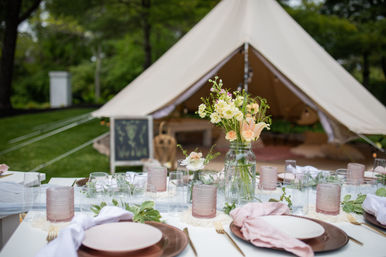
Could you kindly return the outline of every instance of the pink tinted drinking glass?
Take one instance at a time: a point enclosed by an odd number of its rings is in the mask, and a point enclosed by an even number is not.
[[[363,164],[355,163],[348,163],[347,168],[347,183],[350,184],[362,184],[364,181],[364,173],[365,167]]]
[[[264,190],[275,190],[277,186],[277,168],[275,167],[267,166],[263,166],[261,167],[260,178],[260,187]]]
[[[216,216],[217,194],[217,186],[215,185],[209,185],[202,184],[198,185],[194,185],[193,189],[192,198],[192,216],[199,218],[213,218]]]
[[[338,215],[340,211],[340,202],[341,188],[340,184],[330,183],[323,183],[317,185],[316,200],[316,212],[331,215]]]
[[[54,222],[62,222],[69,221],[73,218],[74,214],[74,188],[66,186],[59,186],[57,187],[53,187],[47,188],[46,193],[46,210],[47,220]]]
[[[154,187],[157,192],[165,192],[167,187],[167,168],[165,167],[157,167],[151,166],[153,167],[149,167],[148,171],[147,184],[148,182],[147,191],[149,191],[149,185],[153,185],[151,186]]]

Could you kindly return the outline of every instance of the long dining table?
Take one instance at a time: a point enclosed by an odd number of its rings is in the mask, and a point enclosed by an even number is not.
[[[198,256],[241,256],[239,253],[225,236],[217,233],[214,228],[204,227],[198,227],[182,222],[178,216],[161,212],[162,218],[166,223],[181,229],[187,227],[189,230],[190,237],[197,250]],[[315,254],[318,256],[337,256],[341,257],[365,256],[382,257],[386,256],[386,238],[374,232],[363,226],[358,226],[345,222],[339,222],[333,224],[341,229],[349,235],[362,242],[363,246],[357,244],[350,240],[346,245],[338,250]],[[9,240],[0,252],[0,257],[31,257],[36,255],[40,249],[44,247],[47,243],[46,238],[47,232],[42,229],[34,227],[29,221],[23,221],[18,227]],[[234,236],[227,225],[225,229],[238,244],[246,256],[287,256],[292,255],[287,252],[257,247],[247,242],[240,239]],[[67,186],[71,186],[77,178],[51,178],[48,184]],[[188,244],[187,247],[181,252],[179,256],[195,256],[191,248]],[[39,214],[44,215],[46,210],[41,210]],[[32,212],[26,216],[35,214]]]

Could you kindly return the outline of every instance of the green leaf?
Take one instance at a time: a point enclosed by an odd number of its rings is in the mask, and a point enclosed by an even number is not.
[[[382,197],[386,197],[386,188],[384,187],[380,188],[376,191],[375,195],[376,194],[378,196]]]
[[[351,195],[349,194],[347,195],[345,195],[343,201],[345,202],[350,200],[351,199]]]
[[[357,198],[357,199],[353,202],[362,204],[366,197],[366,195],[360,194],[359,194]]]
[[[154,208],[154,202],[152,201],[146,201],[141,204],[140,209],[141,211],[148,208]]]
[[[113,198],[112,202],[114,206],[118,206],[118,201],[114,199]]]

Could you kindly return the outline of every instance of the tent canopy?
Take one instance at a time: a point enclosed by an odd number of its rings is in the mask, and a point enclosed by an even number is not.
[[[330,139],[339,136],[342,130],[348,130],[360,134],[386,134],[386,108],[359,83],[291,18],[275,0],[223,0],[214,9],[150,67],[146,70],[112,99],[92,115],[100,117],[114,117],[152,115],[156,118],[166,116],[179,104],[184,104],[187,108],[196,109],[199,103],[199,97],[208,95],[207,79],[217,74],[222,78],[225,88],[236,89],[243,80],[243,51],[245,42],[249,45],[249,63],[254,75],[248,87],[251,94],[267,98],[274,116],[290,117],[297,114],[303,105],[308,105],[318,113],[320,120]]]

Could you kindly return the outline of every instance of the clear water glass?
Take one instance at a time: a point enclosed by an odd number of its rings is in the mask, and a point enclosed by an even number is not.
[[[386,171],[386,159],[376,158],[374,161],[373,168],[373,172],[380,173],[384,173],[385,175]]]
[[[127,180],[126,173],[116,173],[111,176],[111,178],[109,188],[110,191],[113,199],[117,200],[119,203],[124,202],[129,202],[131,197],[130,182]]]
[[[87,184],[88,191],[88,195],[90,198],[94,198],[99,202],[105,201],[106,202],[108,201],[108,197],[107,193],[109,181],[109,177],[107,173],[103,172],[94,172],[89,174],[89,180]]]
[[[190,181],[190,177],[189,172],[185,165],[181,165],[181,164],[183,160],[184,159],[179,159],[181,160],[177,160],[177,171],[179,171],[183,173],[183,182],[185,186],[188,185],[189,181]]]
[[[216,216],[217,194],[217,185],[208,185],[203,184],[199,185],[193,185],[192,204],[192,216],[198,218],[213,218]]]
[[[23,183],[24,187],[23,198],[23,207],[24,211],[30,211],[33,209],[38,208],[39,201],[41,193],[41,188],[40,173],[36,172],[25,172],[24,175],[24,179]]]
[[[74,188],[67,186],[56,186],[47,188],[46,193],[46,204],[47,202],[46,208],[47,220],[53,222],[65,222],[69,221],[73,218],[74,214]]]
[[[304,175],[300,173],[296,173],[298,174],[295,174],[295,178],[289,182],[283,183],[283,187],[285,187],[285,190],[288,197],[289,195],[292,203],[291,212],[291,213],[295,215],[300,215],[302,216],[307,214],[308,213],[309,205],[309,182],[308,184],[309,177],[307,176],[302,176]]]
[[[173,171],[169,173],[168,190],[168,212],[171,213],[175,213],[179,212],[183,210],[185,205],[184,189],[183,174],[181,171]]]
[[[347,166],[347,173],[346,182],[349,184],[362,184],[364,181],[364,175],[365,167],[363,164],[355,163],[348,163]]]
[[[268,166],[261,166],[260,179],[260,185],[261,189],[266,190],[276,190],[277,184],[277,169],[276,167]]]

